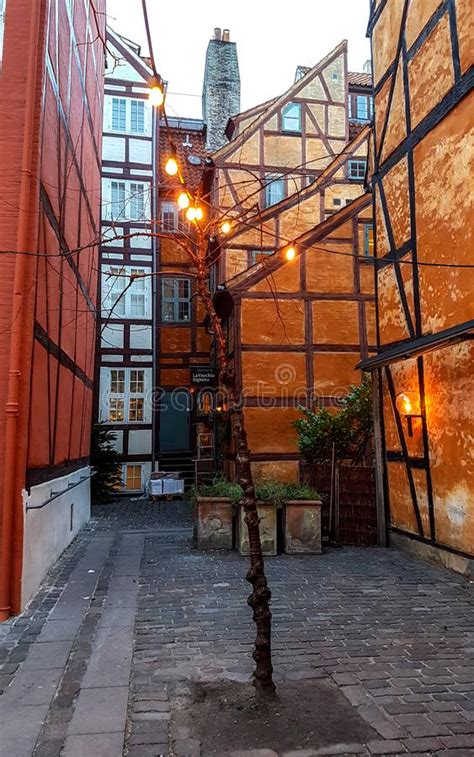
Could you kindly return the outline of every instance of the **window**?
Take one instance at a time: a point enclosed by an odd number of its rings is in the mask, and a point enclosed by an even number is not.
[[[103,217],[115,221],[129,220],[140,221],[147,221],[150,217],[150,183],[141,182],[110,180],[103,178]]]
[[[352,179],[362,180],[365,178],[366,170],[366,159],[353,159],[348,161],[348,177]]]
[[[130,209],[129,216],[130,220],[145,220],[145,185],[142,183],[132,183],[130,185]]]
[[[374,257],[374,232],[372,224],[364,224],[364,254],[368,257]]]
[[[131,100],[131,132],[139,134],[145,133],[145,102],[142,100]]]
[[[360,120],[368,120],[369,116],[368,105],[368,99],[366,96],[356,95],[356,118]]]
[[[111,131],[120,132],[128,132],[134,134],[149,134],[149,125],[147,122],[148,107],[146,101],[141,99],[133,99],[129,97],[111,97],[106,100],[110,103],[106,108],[106,113],[109,113],[108,122],[108,127]]]
[[[145,421],[145,369],[109,369],[109,384],[108,388],[106,418],[109,423],[140,423]]]
[[[278,203],[285,198],[285,181],[283,177],[276,175],[266,175],[265,198],[265,207],[269,207]]]
[[[176,204],[171,202],[163,202],[161,206],[161,221],[162,231],[167,232],[174,232],[178,231],[178,209]]]
[[[373,100],[372,96],[362,95],[349,95],[348,102],[349,118],[360,121],[367,121],[371,120],[373,113]]]
[[[297,103],[290,103],[282,110],[282,131],[301,132],[301,105]]]
[[[341,199],[339,198],[334,198],[333,200],[333,204],[334,206],[338,206],[341,205]]]
[[[127,103],[126,99],[122,98],[112,98],[112,131],[126,131],[126,117]]]
[[[167,278],[162,280],[162,296],[161,313],[162,321],[169,323],[189,322],[191,318],[191,285],[189,279],[181,278]]]
[[[102,300],[104,315],[115,318],[150,318],[148,311],[148,293],[150,286],[150,280],[145,269],[122,267],[112,267],[104,271],[102,286],[103,296]]]
[[[124,479],[125,489],[128,491],[137,491],[143,489],[142,478],[142,465],[136,464],[128,464],[124,466]]]
[[[274,250],[265,250],[259,249],[261,250],[255,250],[251,251],[251,263],[252,265],[260,262],[266,258],[274,253]]]
[[[113,220],[117,220],[126,218],[125,212],[126,192],[126,186],[125,182],[111,181],[111,216]]]

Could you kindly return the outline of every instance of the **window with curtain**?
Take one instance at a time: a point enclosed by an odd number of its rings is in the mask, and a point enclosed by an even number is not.
[[[161,205],[161,225],[162,231],[171,233],[178,231],[178,209],[176,203],[170,202],[163,202]]]
[[[111,217],[113,220],[126,219],[126,186],[125,182],[111,181]]]
[[[282,109],[282,130],[301,133],[301,105],[298,103],[290,103]]]
[[[162,280],[162,287],[161,318],[163,322],[170,323],[178,323],[189,322],[191,319],[191,283],[189,279],[183,278],[166,278]]]
[[[129,218],[132,220],[144,220],[146,215],[145,210],[145,185],[142,183],[136,183],[132,182],[130,185],[130,199]]]
[[[265,188],[265,207],[269,207],[276,204],[285,198],[285,181],[282,176],[269,174],[265,178],[266,185]]]
[[[111,318],[137,318],[142,319],[150,317],[148,292],[150,287],[150,279],[146,275],[148,269],[123,267],[112,267],[104,272],[102,284],[102,302],[104,313]]]
[[[109,390],[107,400],[107,421],[111,423],[139,423],[145,421],[145,369],[125,369],[109,369]]]

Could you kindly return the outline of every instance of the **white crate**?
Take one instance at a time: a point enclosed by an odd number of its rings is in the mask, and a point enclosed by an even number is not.
[[[150,479],[148,485],[148,491],[151,496],[166,496],[182,494],[184,493],[184,481],[181,479],[172,479],[164,478],[162,479]]]

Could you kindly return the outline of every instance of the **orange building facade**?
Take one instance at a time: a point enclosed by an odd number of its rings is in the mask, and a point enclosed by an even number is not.
[[[298,480],[299,453],[293,421],[300,417],[299,405],[339,408],[341,398],[362,378],[355,365],[376,350],[372,211],[370,195],[365,190],[371,112],[370,75],[347,73],[347,46],[344,41],[312,69],[298,68],[295,82],[283,96],[231,118],[227,131],[232,141],[212,155],[216,168],[214,199],[221,219],[228,219],[232,230],[226,235],[220,235],[213,278],[217,287],[216,302],[227,323],[230,349],[242,397],[255,479]],[[295,258],[288,261],[284,252],[291,244],[296,250]],[[353,93],[350,82],[360,77]]]
[[[373,184],[376,227],[378,356],[362,362],[361,368],[376,370],[383,402],[381,463],[385,472],[385,505],[392,541],[467,572],[474,556],[473,364],[474,296],[472,183],[473,179],[472,3],[468,1],[413,0],[409,2],[373,2],[369,30],[373,47],[375,111]]]
[[[96,2],[97,16],[87,2],[73,4],[64,0],[6,0],[1,19],[3,44],[0,77],[1,102],[10,104],[0,114],[0,160],[2,167],[0,183],[0,219],[2,282],[1,312],[0,443],[3,453],[0,463],[0,619],[19,611],[37,587],[45,573],[90,515],[89,459],[97,298],[98,257],[95,245],[99,232],[100,162],[103,57],[103,2]]]

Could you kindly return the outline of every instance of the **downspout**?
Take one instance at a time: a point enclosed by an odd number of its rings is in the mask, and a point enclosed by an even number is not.
[[[28,259],[26,255],[17,254],[15,264],[7,399],[6,410],[6,429],[2,523],[2,548],[0,556],[0,621],[6,620],[12,612],[12,581],[15,577],[12,570],[15,509],[21,505],[21,493],[18,487],[18,460],[17,449],[20,406],[20,390],[22,347],[22,341],[25,313],[25,283]],[[27,252],[30,232],[32,225],[30,215],[34,177],[31,168],[33,152],[36,103],[37,61],[39,46],[39,33],[42,2],[37,1],[30,5],[30,25],[26,87],[26,97],[18,223],[16,248],[17,252]],[[22,528],[22,520],[17,528],[19,532]]]

